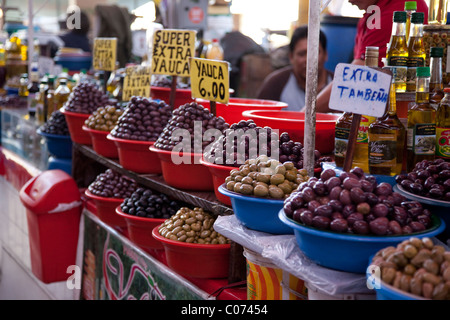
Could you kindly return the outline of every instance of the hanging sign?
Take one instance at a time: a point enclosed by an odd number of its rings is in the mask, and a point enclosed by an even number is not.
[[[192,98],[198,98],[221,103],[228,104],[229,98],[229,63],[225,61],[212,60],[197,58],[191,58],[190,61],[191,88]]]
[[[164,29],[155,31],[153,39],[152,72],[153,74],[157,74],[177,76],[189,76],[189,58],[195,56],[195,51],[196,31],[190,30],[184,30]]]
[[[332,89],[329,104],[329,109],[376,117],[380,117],[384,115],[389,97],[389,92],[392,76],[386,73],[366,66],[339,63],[335,70]]]
[[[117,38],[112,38],[100,37],[94,39],[93,54],[93,68],[96,70],[110,71],[114,71],[116,66],[117,48]]]
[[[151,79],[151,66],[131,66],[126,68],[124,81],[123,84],[122,101],[129,101],[132,96],[150,97]]]

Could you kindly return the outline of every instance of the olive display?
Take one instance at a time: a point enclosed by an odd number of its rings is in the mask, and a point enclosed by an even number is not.
[[[107,169],[104,173],[99,174],[93,182],[88,186],[88,190],[93,194],[101,197],[122,199],[130,197],[133,193],[138,187],[138,184],[132,179],[126,176],[122,175],[111,169]]]
[[[395,177],[396,182],[405,190],[414,194],[438,200],[450,201],[450,162],[446,162],[445,160],[439,158],[432,161],[427,160],[423,160],[417,163],[412,171],[406,174],[400,174]]]
[[[73,88],[72,92],[70,94],[68,99],[64,105],[64,108],[68,111],[78,113],[88,114],[92,114],[96,109],[103,106],[112,105],[116,105],[117,101],[110,99],[108,95],[99,90],[97,86],[93,83],[89,82],[82,82]]]
[[[41,131],[45,133],[57,135],[66,135],[66,136],[70,135],[70,134],[64,114],[62,113],[58,110],[55,110],[51,115],[47,121],[47,122],[43,124],[40,128]]]
[[[4,107],[13,108],[26,108],[27,106],[27,100],[20,97],[21,96],[13,95],[3,95],[5,96],[0,96],[0,106]]]
[[[343,172],[338,177],[333,169],[326,169],[321,173],[320,178],[312,177],[307,182],[301,183],[298,187],[284,202],[284,211],[286,216],[301,224],[331,231],[356,234],[366,234],[383,236],[388,235],[409,234],[424,231],[432,226],[431,211],[422,207],[421,203],[417,201],[409,201],[402,195],[392,190],[392,186],[385,182],[377,183],[375,177],[370,175],[366,176],[361,168],[357,167],[347,172]]]
[[[230,171],[230,175],[225,179],[226,187],[229,191],[237,192],[246,195],[253,196],[276,199],[284,199],[290,195],[293,190],[296,190],[300,183],[308,180],[306,169],[297,169],[292,162],[286,162],[283,164],[276,160],[272,159],[262,154],[259,158],[246,160],[245,164],[241,165],[238,169],[234,169]]]
[[[156,141],[154,146],[159,149],[171,151],[177,145],[181,142],[183,150],[190,150],[194,152],[195,141],[200,141],[202,150],[214,141],[214,137],[205,140],[203,136],[206,130],[211,129],[216,129],[222,132],[230,126],[222,117],[216,117],[205,107],[195,102],[191,103],[187,103],[173,110],[171,118]],[[189,139],[185,140],[183,136],[178,136],[175,131],[178,129],[186,129],[189,133]],[[201,126],[201,131],[193,130],[196,123]]]
[[[378,251],[372,259],[371,264],[380,268],[380,275],[383,282],[393,286],[398,289],[413,294],[417,296],[435,300],[450,300],[450,251],[446,251],[444,247],[434,243],[431,239],[426,237],[421,239],[412,236],[411,238],[400,243],[395,247],[391,246]]]
[[[170,199],[167,195],[153,191],[151,189],[139,187],[132,193],[130,197],[126,198],[121,205],[122,212],[132,215],[140,217],[163,219],[167,219],[174,215],[183,206],[179,202]]]
[[[161,87],[170,88],[172,85],[172,78],[168,76],[162,75],[153,75],[152,78],[152,84],[150,85],[157,87]],[[189,89],[190,87],[190,83],[185,83],[182,81],[178,80],[176,84],[176,88],[179,89]],[[187,78],[188,81],[191,78]]]
[[[177,212],[177,213],[162,223],[158,230],[161,236],[176,241],[201,244],[226,244],[230,243],[230,240],[214,230],[213,226],[215,221],[215,219],[210,213],[206,212],[201,208],[190,209],[186,207],[182,207]]]
[[[106,106],[104,107],[100,107],[94,111],[85,122],[85,124],[88,128],[101,131],[111,131],[116,125],[120,116],[124,113],[123,109],[112,106]]]

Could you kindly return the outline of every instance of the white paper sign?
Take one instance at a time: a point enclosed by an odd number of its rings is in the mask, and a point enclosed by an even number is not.
[[[392,77],[388,74],[369,67],[349,64],[340,63],[336,66],[329,105],[329,109],[377,117],[381,117],[385,112],[387,103],[389,99],[389,91]]]

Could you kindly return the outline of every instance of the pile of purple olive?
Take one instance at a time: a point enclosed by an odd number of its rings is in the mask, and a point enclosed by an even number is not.
[[[134,180],[115,171],[111,169],[107,169],[104,173],[99,174],[93,182],[88,186],[88,190],[93,194],[101,197],[122,199],[130,197],[133,193],[138,188],[138,184]]]
[[[311,226],[319,229],[352,234],[377,235],[390,235],[409,234],[424,231],[432,226],[431,211],[423,208],[420,202],[407,200],[404,196],[392,190],[392,186],[385,182],[377,183],[375,177],[370,175],[366,176],[361,168],[355,168],[347,172],[343,172],[338,177],[334,169],[326,169],[321,173],[320,178],[312,177],[306,182],[301,183],[296,190],[284,201],[284,211],[287,216],[295,221],[307,226]]]
[[[117,101],[110,99],[108,95],[99,90],[97,86],[93,83],[87,82],[82,82],[76,86],[70,94],[68,99],[64,106],[67,111],[78,113],[88,114],[92,114],[97,108],[102,107],[109,105],[116,105]]]

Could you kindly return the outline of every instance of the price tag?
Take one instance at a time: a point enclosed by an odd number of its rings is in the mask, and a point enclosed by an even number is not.
[[[126,72],[123,84],[122,101],[129,101],[132,96],[150,97],[151,77],[151,66],[131,66],[126,68]]]
[[[152,70],[153,74],[159,74],[177,76],[189,76],[189,58],[195,56],[195,45],[196,31],[190,30],[182,30],[164,29],[155,31],[153,39]]]
[[[116,62],[117,50],[117,38],[94,38],[93,55],[93,67],[95,70],[114,71]]]
[[[349,64],[340,63],[336,66],[333,82],[329,105],[330,109],[346,112],[351,112],[355,114],[366,115],[376,117],[380,117],[384,115],[389,97],[389,91],[392,77],[388,74],[369,67]]]
[[[225,61],[212,60],[197,58],[190,58],[191,90],[193,98],[198,98],[221,103],[228,104],[229,100],[229,63]]]

